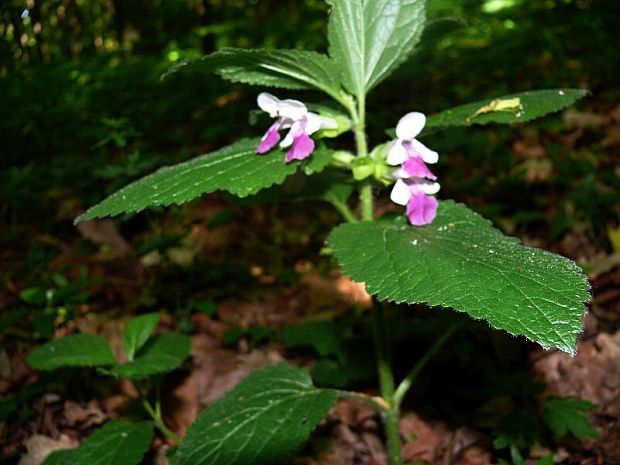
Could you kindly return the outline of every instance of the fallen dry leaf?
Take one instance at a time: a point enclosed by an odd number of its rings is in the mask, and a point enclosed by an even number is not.
[[[464,450],[459,458],[456,462],[456,464],[461,465],[491,465],[493,462],[491,453],[483,448],[474,444],[473,446],[468,447]]]
[[[128,255],[131,251],[131,247],[129,244],[118,231],[115,224],[112,220],[106,219],[100,220],[95,219],[79,223],[76,226],[81,235],[85,238],[99,245],[107,247],[110,255],[117,257],[122,257]]]
[[[68,400],[64,404],[64,415],[67,420],[67,424],[73,427],[79,425],[81,429],[87,429],[94,425],[101,425],[106,421],[107,415],[100,410],[97,400],[90,401],[85,407],[74,401]]]
[[[57,439],[48,436],[35,434],[29,438],[23,443],[27,451],[20,459],[18,465],[40,465],[47,457],[51,453],[57,450],[75,448],[79,445],[78,441],[63,434]]]
[[[341,276],[336,279],[336,290],[343,296],[345,300],[351,303],[360,305],[363,308],[371,308],[372,304],[372,297],[367,293],[364,283],[359,283],[353,282],[349,277]]]
[[[563,118],[566,125],[573,128],[597,128],[607,123],[609,118],[599,114],[591,112],[580,112],[570,108],[563,113]]]
[[[331,411],[339,421],[350,427],[356,428],[363,424],[367,420],[376,416],[377,416],[377,411],[369,405],[361,402],[350,399],[341,399]]]
[[[443,439],[447,433],[447,428],[441,424],[433,424],[426,422],[413,413],[408,413],[403,415],[400,421],[400,428],[401,434],[406,440],[402,450],[404,460],[407,461],[421,460],[432,463],[437,459]]]
[[[534,371],[546,382],[550,394],[558,396],[571,396],[592,402],[600,406],[597,411],[620,419],[620,331],[613,334],[600,333],[596,338],[579,342],[576,356],[572,357],[562,353],[556,352],[546,353],[537,351],[534,355]]]

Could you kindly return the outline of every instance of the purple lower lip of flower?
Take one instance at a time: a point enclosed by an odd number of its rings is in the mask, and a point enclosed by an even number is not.
[[[414,192],[412,195],[407,205],[406,212],[411,224],[415,226],[423,226],[431,223],[434,219],[436,215],[438,204],[438,202],[436,198],[427,195],[422,192]]]
[[[279,121],[272,124],[263,137],[259,145],[256,150],[257,153],[262,154],[267,152],[273,148],[279,142],[280,138],[279,130],[281,125]]]
[[[424,178],[434,180],[438,179],[428,168],[422,159],[417,157],[411,157],[406,160],[406,162],[402,165],[402,169],[411,177]]]
[[[305,133],[303,132],[299,135],[294,137],[294,140],[291,148],[286,154],[286,162],[288,163],[294,160],[302,160],[310,156],[313,151],[315,147],[315,142]]]

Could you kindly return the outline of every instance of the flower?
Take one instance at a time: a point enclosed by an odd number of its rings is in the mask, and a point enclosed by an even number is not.
[[[306,107],[302,102],[290,99],[282,100],[268,93],[260,93],[257,99],[258,106],[272,117],[277,118],[264,135],[256,151],[260,154],[266,153],[276,146],[280,142],[280,147],[285,148],[290,147],[286,154],[285,159],[287,163],[296,160],[302,160],[310,156],[315,147],[315,142],[309,137],[320,129],[333,129],[337,127],[336,121],[308,111]],[[288,133],[281,142],[279,133],[280,129],[289,129]]]
[[[392,142],[388,150],[387,161],[388,165],[402,165],[393,174],[396,182],[391,192],[390,198],[395,203],[406,206],[406,213],[412,225],[421,226],[431,223],[435,218],[438,205],[437,199],[431,196],[438,192],[440,188],[439,183],[435,182],[437,178],[426,165],[438,162],[438,153],[431,150],[415,139],[426,123],[426,116],[418,112],[411,112],[401,118],[396,128],[397,139]]]

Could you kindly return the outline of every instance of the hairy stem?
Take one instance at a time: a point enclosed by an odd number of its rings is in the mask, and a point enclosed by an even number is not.
[[[399,413],[394,401],[394,381],[390,358],[386,327],[383,314],[383,309],[379,302],[374,301],[373,310],[373,332],[382,397],[382,401],[376,406],[383,414],[387,442],[388,458],[389,465],[402,465],[401,450],[401,443],[399,429]],[[357,95],[357,107],[352,101],[348,106],[352,119],[358,158],[368,157],[368,150],[365,127],[365,95]],[[370,222],[373,218],[373,198],[372,185],[369,181],[365,181],[361,185],[359,194],[362,220]]]
[[[358,156],[363,157],[368,156],[368,151],[365,128],[365,96],[363,95],[358,97],[358,104],[357,108],[353,107],[353,112],[352,117],[354,126],[355,138],[357,148]]]
[[[367,221],[372,221],[373,217],[373,201],[372,186],[370,182],[365,182],[362,186],[360,190],[360,200],[361,206],[362,220]]]
[[[420,372],[428,363],[439,349],[447,342],[457,329],[461,327],[462,322],[458,322],[452,326],[441,335],[420,359],[398,386],[394,394],[394,400],[395,408],[399,409],[403,399]]]
[[[382,307],[380,303],[375,301],[373,307],[373,330],[382,397],[390,407],[389,409],[384,411],[385,432],[387,441],[388,459],[390,465],[402,465],[401,450],[401,442],[399,428],[399,416],[398,409],[394,401],[394,379],[391,364],[390,350],[389,343],[387,336],[387,330]]]
[[[353,102],[348,106],[352,120],[357,152],[357,156],[361,158],[368,156],[368,149],[365,128],[365,95],[358,96],[357,106]],[[373,203],[372,184],[367,181],[362,183],[359,194],[360,198],[361,216],[363,220],[368,221],[373,219]]]

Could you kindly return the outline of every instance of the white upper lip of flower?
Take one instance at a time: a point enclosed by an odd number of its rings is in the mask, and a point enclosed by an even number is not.
[[[265,92],[258,95],[257,102],[259,107],[266,112],[272,117],[282,118],[282,127],[285,128],[291,127],[294,123],[306,118],[305,132],[310,135],[316,132],[320,129],[334,129],[338,127],[337,122],[333,119],[324,117],[312,112],[308,111],[307,107],[300,101],[292,99],[287,99],[281,100],[271,94]],[[283,147],[289,146],[292,141],[288,141],[288,135],[282,142]]]
[[[257,148],[258,153],[263,154],[274,148],[278,141],[281,148],[292,147],[287,153],[285,159],[287,163],[293,160],[302,160],[311,155],[315,147],[315,142],[309,137],[321,129],[333,129],[338,127],[337,121],[331,118],[326,118],[309,111],[303,103],[297,100],[289,99],[281,100],[268,93],[260,93],[257,98],[258,106],[276,120],[268,129]],[[283,129],[288,129],[286,136],[281,141],[279,132]]]
[[[274,96],[268,93],[260,93],[257,99],[258,106],[272,117],[279,117],[287,119],[292,122],[300,120],[309,113],[306,106],[301,101],[290,99],[281,100]]]
[[[431,164],[436,163],[439,157],[438,153],[428,148],[423,144],[414,138],[420,134],[426,123],[426,117],[423,113],[417,112],[412,112],[403,116],[399,121],[396,127],[396,131],[397,139],[392,142],[388,150],[387,163],[394,166],[404,163],[408,157],[407,151],[403,144],[410,144],[416,153],[420,154],[424,162]]]

